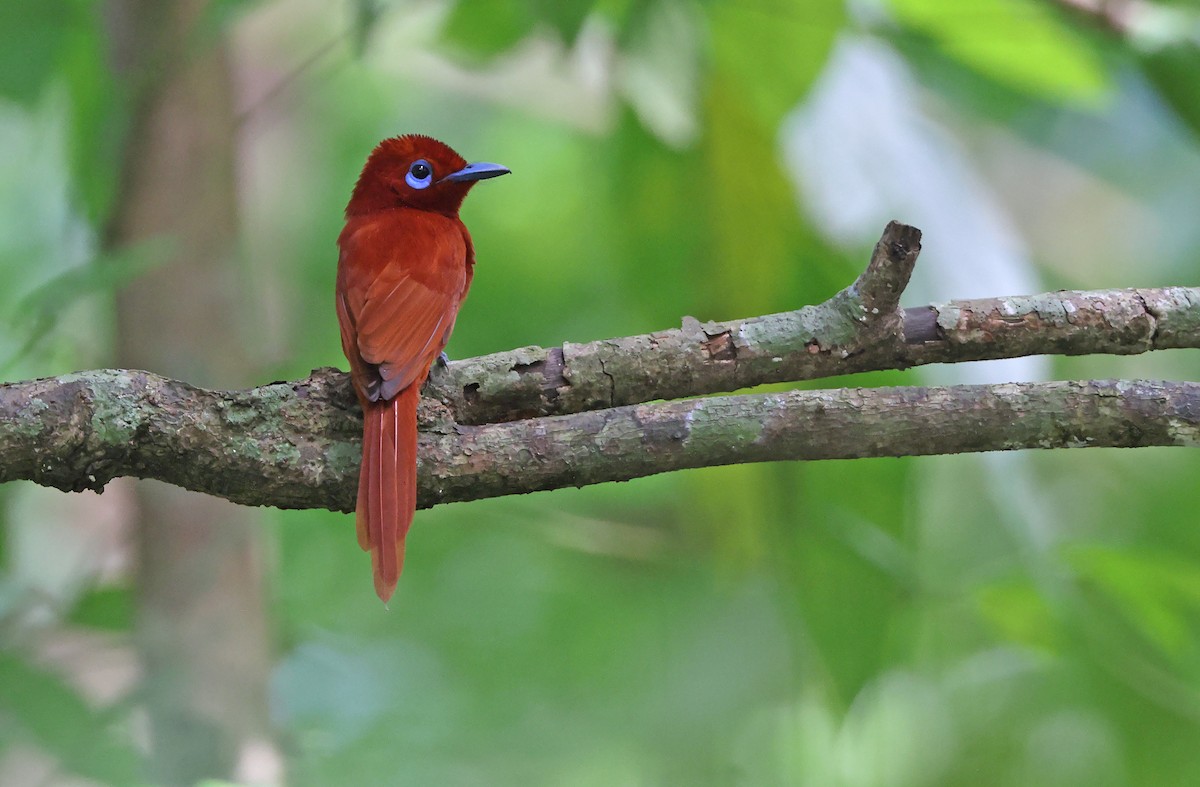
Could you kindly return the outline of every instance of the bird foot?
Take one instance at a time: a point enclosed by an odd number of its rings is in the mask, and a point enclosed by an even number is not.
[[[441,352],[431,365],[426,380],[427,382],[435,377],[446,373],[449,361],[449,357],[445,352]]]

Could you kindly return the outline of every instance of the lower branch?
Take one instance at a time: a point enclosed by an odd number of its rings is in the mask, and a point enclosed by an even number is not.
[[[749,462],[942,454],[1033,448],[1200,446],[1200,382],[1085,381],[968,386],[817,390],[652,403],[482,426],[457,425],[437,403],[423,402],[419,498],[422,506],[626,479],[687,468]],[[243,391],[210,392],[144,372],[99,371],[0,386],[0,482],[23,478],[65,490],[98,489],[115,476],[150,477],[245,504],[350,511],[355,503],[362,416],[341,378],[325,375]]]
[[[1129,381],[1084,381],[964,386],[821,390],[723,397],[629,406],[574,415],[474,427],[459,427],[454,433],[430,437],[423,445],[433,462],[425,462],[422,475],[422,503],[429,504],[629,479],[675,470],[752,462],[930,455],[1039,448],[1174,446],[1200,447],[1200,383]]]

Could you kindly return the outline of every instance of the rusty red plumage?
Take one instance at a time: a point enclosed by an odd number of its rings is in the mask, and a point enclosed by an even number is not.
[[[393,593],[403,566],[405,541],[416,507],[416,413],[421,385],[447,342],[473,277],[474,253],[470,235],[457,215],[463,199],[476,181],[508,173],[504,166],[486,163],[469,164],[446,144],[422,135],[407,135],[384,140],[370,154],[346,208],[346,224],[339,238],[336,308],[344,351],[350,363],[353,385],[364,412],[364,439],[356,515],[359,545],[371,552],[376,592],[385,602]]]

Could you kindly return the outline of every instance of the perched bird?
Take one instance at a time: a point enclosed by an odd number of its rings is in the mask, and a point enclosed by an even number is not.
[[[420,389],[447,342],[473,276],[474,252],[470,235],[458,216],[462,201],[476,181],[507,174],[511,170],[494,163],[468,163],[450,147],[430,137],[413,134],[384,140],[371,152],[346,207],[346,224],[338,239],[339,255],[336,289],[336,307],[344,353],[349,360],[353,385],[364,412],[364,441],[356,510],[357,535],[360,546],[371,553],[375,590],[385,603],[393,594],[404,562],[405,540],[416,506],[417,407]]]

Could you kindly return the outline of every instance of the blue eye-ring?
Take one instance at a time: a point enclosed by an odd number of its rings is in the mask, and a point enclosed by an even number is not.
[[[432,168],[426,160],[420,159],[411,164],[405,178],[406,183],[411,187],[418,190],[427,188],[433,182],[433,173]]]

